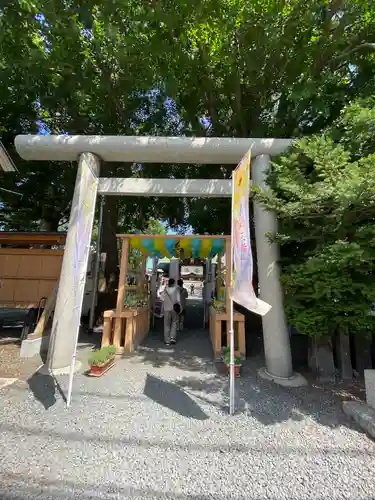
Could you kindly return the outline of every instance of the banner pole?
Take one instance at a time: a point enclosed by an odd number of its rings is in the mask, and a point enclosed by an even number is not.
[[[235,411],[235,377],[234,354],[234,313],[233,302],[230,291],[233,285],[233,258],[234,254],[233,249],[233,235],[234,225],[233,221],[234,217],[234,192],[235,188],[234,177],[232,174],[232,187],[231,210],[231,226],[230,253],[230,268],[227,272],[228,278],[227,289],[227,293],[230,293],[229,323],[230,349],[230,375],[229,398],[229,411],[230,415],[233,415]]]
[[[66,406],[69,408],[71,404],[72,389],[74,374],[74,370],[76,361],[77,349],[78,340],[80,327],[78,327],[75,337],[75,344],[70,367],[68,383],[68,390],[66,400]]]

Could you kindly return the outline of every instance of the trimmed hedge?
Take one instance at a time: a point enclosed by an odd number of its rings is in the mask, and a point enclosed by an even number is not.
[[[105,363],[110,359],[113,358],[116,353],[116,347],[113,345],[109,345],[111,346],[106,346],[92,353],[88,361],[90,365],[101,365]]]

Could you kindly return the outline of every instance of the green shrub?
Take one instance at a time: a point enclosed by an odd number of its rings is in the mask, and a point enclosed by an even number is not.
[[[214,299],[212,302],[212,306],[216,311],[221,312],[225,312],[226,309],[226,305],[224,301]]]
[[[229,365],[230,363],[230,349],[226,348],[228,349],[224,352],[224,359],[226,364]],[[239,366],[240,364],[241,366],[241,359],[237,356],[235,356],[234,359],[234,364]]]
[[[90,365],[99,365],[103,364],[109,360],[109,359],[113,358],[116,353],[116,347],[113,345],[109,345],[111,346],[106,346],[92,353],[88,361]]]
[[[222,354],[224,358],[227,354],[228,353],[230,353],[230,346],[224,346],[222,349]]]
[[[358,335],[371,336],[374,326],[374,318],[369,313],[371,304],[375,299],[375,175],[375,116],[374,99],[355,101],[347,106],[331,127],[319,135],[306,137],[294,143],[293,147],[273,163],[268,175],[268,184],[271,189],[261,191],[254,187],[255,200],[276,213],[278,220],[278,232],[267,236],[281,245],[281,283],[283,287],[285,311],[289,324],[295,326],[300,333],[316,338],[325,338],[339,331],[350,332]]]

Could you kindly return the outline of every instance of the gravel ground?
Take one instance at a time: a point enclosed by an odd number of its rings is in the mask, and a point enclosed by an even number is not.
[[[55,390],[47,379],[35,377],[30,386],[21,382],[0,391],[3,403],[0,409],[0,497],[5,500],[48,499],[187,499],[191,500],[262,499],[370,499],[375,497],[375,447],[373,442],[350,422],[340,410],[340,399],[324,388],[284,389],[257,378],[256,371],[262,360],[254,359],[245,363],[242,378],[237,382],[239,411],[233,418],[227,415],[227,377],[219,376],[213,363],[207,333],[198,331],[182,337],[174,351],[162,348],[157,336],[150,337],[135,356],[118,360],[116,366],[103,377],[96,380],[79,373],[75,378],[72,405],[68,410],[59,392],[67,389],[67,377],[59,377],[60,388]],[[78,351],[83,361],[87,358],[87,347]]]
[[[19,355],[20,351],[20,343],[14,342],[12,343],[0,345],[0,377],[9,378],[17,378],[23,380],[27,380],[43,363],[39,355],[29,359],[21,359]]]

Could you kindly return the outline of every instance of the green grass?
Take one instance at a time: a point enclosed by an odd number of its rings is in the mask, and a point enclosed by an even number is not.
[[[110,359],[113,358],[116,353],[116,348],[114,345],[110,345],[93,352],[89,358],[88,361],[90,365],[101,365],[103,364]]]

